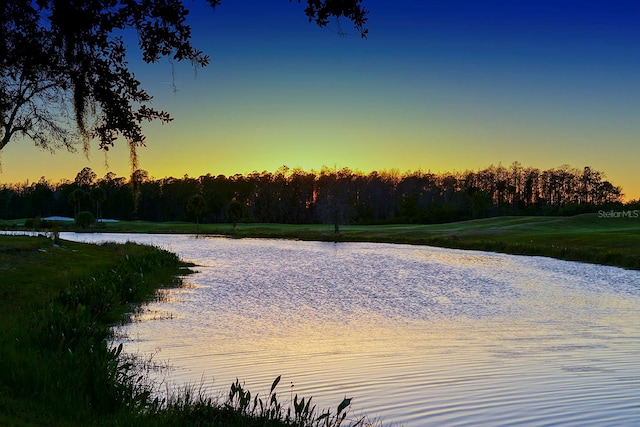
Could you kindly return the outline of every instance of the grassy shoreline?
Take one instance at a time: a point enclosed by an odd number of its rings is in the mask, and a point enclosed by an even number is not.
[[[595,214],[585,214],[571,217],[502,217],[433,225],[388,225],[342,226],[338,235],[334,234],[332,226],[317,225],[239,224],[236,231],[227,224],[200,224],[200,233],[221,235],[238,238],[276,238],[339,242],[373,242],[424,245],[450,248],[478,250],[521,255],[545,256],[565,260],[577,261],[614,266],[630,269],[640,269],[640,219],[624,218],[600,218]],[[106,226],[104,231],[115,232],[158,232],[195,233],[194,224],[182,223],[161,224],[145,223],[113,223]]]
[[[180,263],[175,255],[154,248],[137,245],[90,245],[67,242],[56,244],[44,237],[0,236],[0,267],[2,279],[0,286],[0,425],[96,425],[116,419],[143,400],[145,390],[132,381],[132,367],[120,362],[118,350],[109,347],[110,326],[125,320],[132,307],[151,298],[159,287],[176,285],[174,277],[180,272]]]
[[[173,254],[153,247],[127,243],[97,245],[63,241],[53,242],[45,237],[0,235],[0,378],[0,425],[23,426],[198,426],[202,425],[296,427],[372,426],[362,419],[346,419],[350,400],[346,399],[333,411],[318,412],[309,399],[293,400],[288,408],[276,398],[277,379],[266,396],[253,395],[239,382],[233,384],[227,401],[219,401],[203,394],[195,386],[172,392],[161,399],[155,385],[146,380],[144,362],[122,352],[122,345],[116,347],[109,344],[113,325],[130,320],[129,313],[155,296],[159,288],[178,286],[177,275],[185,273],[183,263]]]
[[[238,225],[236,231],[228,224],[197,224],[184,222],[164,222],[160,223],[136,221],[128,221],[100,224],[88,231],[126,233],[163,233],[217,235],[239,238],[266,238],[340,242],[375,242],[426,245],[451,248],[489,251],[520,255],[546,256],[564,260],[577,261],[614,266],[630,269],[640,269],[640,218],[602,218],[595,214],[583,214],[570,217],[533,216],[500,217],[433,225],[392,224],[386,225],[342,226],[338,235],[334,234],[332,226],[314,224],[309,225],[261,224],[250,223]],[[25,222],[4,223],[5,228],[20,225]]]
[[[212,419],[225,420],[223,425],[316,426],[339,426],[347,404],[334,412],[317,413],[308,403],[293,402],[293,412],[285,413],[281,404],[271,394],[264,396],[268,404],[250,398],[251,394],[238,383],[233,385],[228,401],[220,403],[189,388],[162,401],[151,400],[152,393],[132,361],[120,357],[120,349],[107,346],[111,325],[127,320],[127,312],[154,297],[158,287],[176,286],[175,278],[183,266],[175,255],[155,248],[131,244],[94,245],[63,241],[56,244],[46,237],[0,236],[0,401],[0,425],[32,426],[111,425],[208,425]],[[343,226],[338,236],[327,225],[240,224],[236,231],[228,224],[200,224],[200,233],[238,238],[276,238],[324,241],[358,241],[415,244],[543,256],[640,269],[640,220],[628,218],[602,219],[593,214],[572,217],[505,217],[436,225]],[[196,234],[196,224],[189,223],[119,222],[101,225],[89,231]],[[0,227],[16,229],[18,224],[5,223]],[[345,425],[358,423],[347,419]]]

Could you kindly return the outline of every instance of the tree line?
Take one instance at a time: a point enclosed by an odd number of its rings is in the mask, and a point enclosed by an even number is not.
[[[110,172],[100,179],[90,167],[82,169],[72,181],[67,180],[54,184],[43,178],[32,184],[5,184],[0,186],[0,218],[9,219],[43,217],[56,215],[74,217],[81,211],[90,211],[98,218],[156,221],[192,221],[200,223],[235,222],[239,221],[294,224],[323,223],[334,224],[337,231],[340,224],[438,223],[505,215],[566,215],[596,211],[602,208],[622,207],[622,190],[605,179],[604,173],[588,167],[577,169],[566,165],[547,170],[524,166],[516,162],[507,167],[497,165],[474,171],[436,173],[416,171],[401,174],[397,170],[363,173],[346,168],[336,169],[324,167],[318,172],[283,166],[274,172],[255,172],[245,175],[214,175],[153,178],[144,170],[137,170],[129,178],[119,177]]]

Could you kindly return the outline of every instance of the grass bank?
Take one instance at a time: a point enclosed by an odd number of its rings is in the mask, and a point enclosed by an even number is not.
[[[629,269],[640,269],[640,218],[602,218],[595,214],[585,214],[569,217],[532,216],[524,217],[502,217],[433,225],[397,225],[341,226],[339,235],[334,235],[332,226],[322,225],[241,224],[234,231],[229,224],[200,224],[198,232],[197,224],[184,222],[164,222],[160,223],[136,221],[101,224],[95,231],[143,233],[196,233],[222,235],[234,237],[278,238],[325,241],[380,242],[414,244],[464,249],[472,249],[513,254],[546,256],[560,259],[623,267]]]
[[[97,424],[116,418],[144,399],[144,386],[133,381],[133,367],[119,361],[119,351],[108,346],[110,326],[125,319],[125,313],[133,309],[132,305],[150,299],[158,286],[172,286],[180,265],[176,255],[139,245],[89,245],[67,242],[56,244],[44,237],[0,236],[0,421],[1,425],[74,425]]]
[[[347,399],[333,412],[318,413],[308,400],[295,400],[287,413],[275,395],[276,381],[267,397],[252,396],[240,383],[233,384],[227,401],[219,402],[191,387],[161,399],[145,377],[141,362],[122,355],[122,347],[109,346],[110,326],[128,320],[127,314],[141,303],[154,297],[159,286],[177,286],[176,277],[183,267],[175,255],[155,248],[131,244],[90,245],[63,241],[56,244],[44,237],[0,236],[0,425],[23,426],[187,426],[210,425],[241,426],[338,426],[346,421]]]
[[[597,214],[585,214],[571,217],[502,217],[433,225],[387,225],[365,226],[341,226],[339,235],[334,235],[332,227],[318,225],[308,226],[240,224],[235,232],[227,225],[200,225],[201,232],[238,237],[290,238],[308,240],[399,243],[425,245],[452,248],[481,250],[513,254],[546,256],[566,260],[587,262],[640,270],[640,219],[624,218],[599,218]],[[113,231],[136,229],[137,224],[109,224]],[[171,228],[176,232],[182,232],[177,224],[163,224],[155,230]],[[151,232],[153,225],[149,224],[139,228],[145,232]],[[190,227],[194,233],[192,223],[182,227]]]

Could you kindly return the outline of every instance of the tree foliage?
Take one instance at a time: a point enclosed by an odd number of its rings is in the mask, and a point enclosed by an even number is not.
[[[81,140],[86,151],[90,140],[97,139],[101,149],[109,150],[121,136],[129,145],[133,170],[137,168],[136,148],[146,144],[141,124],[148,121],[168,122],[172,119],[167,112],[151,107],[152,96],[143,88],[128,64],[124,36],[126,32],[135,32],[143,61],[151,64],[166,56],[175,62],[187,61],[200,68],[209,64],[209,57],[192,44],[191,30],[187,18],[189,11],[184,0],[32,0],[5,0],[0,5],[0,151],[16,136],[26,137],[42,148],[53,150],[64,147],[72,151]],[[362,36],[366,36],[367,11],[361,6],[361,0],[306,0],[305,13],[309,20],[323,27],[333,18],[347,18]],[[205,0],[213,9],[220,4],[220,0]]]
[[[193,194],[189,199],[187,203],[187,211],[192,213],[195,215],[197,226],[199,232],[199,227],[200,219],[206,210],[206,199],[202,195],[198,194]]]
[[[89,193],[89,197],[92,202],[95,203],[95,212],[96,212],[95,216],[97,220],[101,220],[101,207],[102,203],[106,200],[106,194],[103,188],[98,186],[94,186]]]
[[[568,215],[621,207],[622,190],[603,178],[605,174],[588,167],[577,169],[566,165],[547,170],[523,166],[516,162],[509,166],[490,166],[481,170],[436,174],[420,171],[401,173],[394,171],[376,171],[365,174],[345,168],[339,170],[324,168],[318,172],[283,167],[275,172],[254,172],[249,175],[184,177],[150,178],[144,170],[135,173],[138,197],[134,197],[134,190],[130,180],[109,173],[86,187],[81,187],[83,180],[69,181],[54,185],[44,179],[29,185],[0,185],[0,219],[44,217],[58,215],[74,217],[77,212],[95,208],[95,216],[124,220],[138,219],[152,221],[191,221],[195,218],[200,223],[236,222],[241,219],[253,222],[302,224],[317,223],[331,224],[337,232],[341,224],[436,223],[504,215]],[[92,171],[84,170],[80,175],[92,177]],[[637,202],[631,202],[632,209],[637,209]]]
[[[236,230],[238,221],[242,218],[243,214],[243,208],[241,203],[236,200],[232,200],[229,204],[227,208],[227,215],[228,219],[232,222],[233,229]]]
[[[95,219],[92,213],[88,211],[82,211],[77,213],[75,217],[75,224],[80,227],[83,228],[87,228],[94,224],[95,223]]]

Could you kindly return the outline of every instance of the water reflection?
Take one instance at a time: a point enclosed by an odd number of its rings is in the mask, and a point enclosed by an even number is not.
[[[184,236],[106,235],[63,235],[78,240],[132,240],[155,244],[178,253],[184,259],[199,264],[198,273],[187,278],[188,288],[171,291],[169,301],[151,304],[144,321],[125,327],[127,347],[130,352],[153,353],[175,366],[171,380],[180,383],[214,379],[213,390],[225,390],[238,376],[257,392],[265,391],[278,374],[300,395],[312,395],[321,407],[337,404],[345,395],[354,396],[354,409],[410,426],[439,425],[628,425],[640,420],[640,367],[639,272],[532,257],[522,257],[401,245],[353,244],[258,240],[198,239]]]

